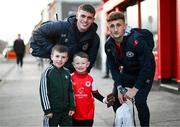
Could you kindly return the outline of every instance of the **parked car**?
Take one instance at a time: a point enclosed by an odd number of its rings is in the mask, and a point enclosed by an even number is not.
[[[16,59],[16,54],[14,50],[13,51],[13,46],[10,46],[6,47],[3,51],[3,56],[7,59]]]

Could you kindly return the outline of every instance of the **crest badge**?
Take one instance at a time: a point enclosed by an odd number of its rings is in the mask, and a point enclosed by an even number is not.
[[[127,51],[126,54],[126,56],[130,58],[134,57],[134,53],[130,51]]]
[[[89,45],[87,44],[89,43],[87,43],[83,45],[82,48],[85,52],[87,50]]]
[[[86,81],[85,85],[88,87],[92,86],[91,85],[91,82],[90,81]]]

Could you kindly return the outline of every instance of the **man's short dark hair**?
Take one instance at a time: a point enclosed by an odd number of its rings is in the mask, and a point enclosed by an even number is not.
[[[87,58],[89,61],[89,57],[87,53],[83,52],[77,52],[73,57],[73,59],[78,56],[82,58]]]
[[[114,21],[114,20],[123,19],[121,20],[125,21],[125,18],[123,13],[119,12],[116,12],[115,11],[111,12],[110,14],[108,14],[107,18],[107,22]]]
[[[96,13],[95,9],[92,5],[88,4],[82,4],[78,7],[78,11],[81,10],[86,11],[95,15]]]
[[[60,53],[68,53],[68,47],[63,45],[57,44],[52,48],[51,54],[53,54],[54,51],[58,51]]]

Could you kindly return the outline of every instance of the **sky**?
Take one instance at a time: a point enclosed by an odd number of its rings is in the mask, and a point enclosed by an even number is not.
[[[13,40],[16,38],[18,33],[20,33],[22,38],[23,40],[24,38],[25,43],[27,43],[30,37],[32,31],[34,27],[41,19],[41,11],[46,8],[46,6],[53,0],[1,0],[0,3],[0,39],[6,41],[8,41],[9,45],[11,45],[13,44]]]

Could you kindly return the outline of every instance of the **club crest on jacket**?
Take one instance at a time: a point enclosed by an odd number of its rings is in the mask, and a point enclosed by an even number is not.
[[[83,45],[82,48],[85,52],[87,50],[89,46],[88,43],[87,43]]]
[[[131,51],[127,51],[126,54],[126,56],[130,58],[134,57],[134,53]]]

